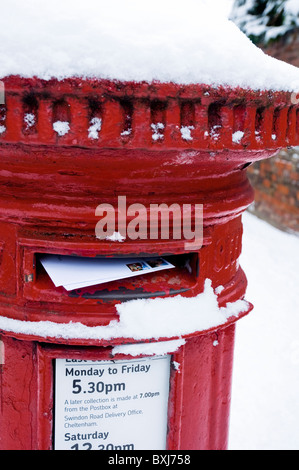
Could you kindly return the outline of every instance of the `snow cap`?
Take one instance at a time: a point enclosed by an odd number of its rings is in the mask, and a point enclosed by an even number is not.
[[[19,75],[23,77],[38,77],[43,79],[76,77],[106,79],[126,81],[155,81],[188,84],[198,83],[210,85],[249,88],[254,90],[297,91],[299,87],[299,69],[265,55],[218,9],[216,0],[152,0],[148,2],[133,0],[56,0],[50,2],[33,0],[11,0],[1,5],[0,26],[0,76]]]

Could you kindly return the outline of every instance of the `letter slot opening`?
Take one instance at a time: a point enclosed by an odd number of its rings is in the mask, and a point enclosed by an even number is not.
[[[63,301],[70,299],[114,301],[161,296],[173,295],[185,292],[193,288],[196,284],[199,270],[198,265],[199,261],[197,253],[161,256],[147,254],[142,256],[118,257],[101,256],[95,253],[91,256],[79,256],[44,252],[42,253],[34,253],[31,259],[31,269],[26,270],[32,272],[30,277],[31,282],[23,281],[27,289],[31,287],[36,293],[40,291],[40,300]]]

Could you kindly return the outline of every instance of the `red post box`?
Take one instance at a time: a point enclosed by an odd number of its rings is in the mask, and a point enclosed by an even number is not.
[[[299,145],[299,106],[292,104],[289,92],[273,93],[192,85],[129,83],[73,79],[47,81],[10,77],[4,80],[6,101],[0,108],[2,131],[0,137],[1,168],[0,173],[0,274],[1,416],[0,449],[74,449],[121,450],[154,449],[182,450],[227,449],[235,323],[253,308],[245,299],[246,278],[238,261],[241,251],[242,229],[241,214],[253,200],[253,192],[246,175],[246,168],[251,162],[269,157],[280,147]],[[113,208],[119,217],[119,197],[131,207],[125,222],[135,222],[132,205],[137,203],[146,209],[139,214],[139,226],[148,215],[153,204],[169,207],[174,204],[191,208],[192,224],[196,223],[194,207],[203,205],[203,229],[202,246],[186,245],[186,239],[172,236],[151,238],[149,225],[140,238],[125,237],[116,222],[115,231],[123,235],[119,238],[96,238],[95,228],[100,219],[95,210],[102,204]],[[68,290],[54,284],[41,263],[45,254],[92,259],[167,259],[175,268]],[[179,214],[173,213],[171,219],[173,229],[180,225]]]

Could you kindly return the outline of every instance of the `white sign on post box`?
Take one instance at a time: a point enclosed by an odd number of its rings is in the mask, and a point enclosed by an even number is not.
[[[161,450],[166,449],[167,420],[170,368],[170,355],[131,360],[107,361],[99,361],[67,359],[56,359],[55,370],[55,450]]]

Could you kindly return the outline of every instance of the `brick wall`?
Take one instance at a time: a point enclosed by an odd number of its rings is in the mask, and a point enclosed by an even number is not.
[[[278,59],[289,63],[295,66],[299,67],[299,28],[295,28],[288,31],[285,35],[274,41],[271,41],[267,47],[259,46],[261,48],[269,55]]]
[[[255,201],[249,210],[279,228],[291,231],[299,232],[299,147],[293,150],[283,150],[277,156],[265,161],[257,162],[248,168],[248,174],[255,191]]]
[[[279,228],[285,230],[299,232],[299,146],[295,149],[287,149],[283,150],[274,157],[268,160],[255,163],[248,168],[248,174],[255,191],[255,203],[251,206],[249,210]],[[291,31],[277,41],[273,43],[266,48],[261,47],[267,54],[292,64],[299,67],[299,30],[298,28]]]

